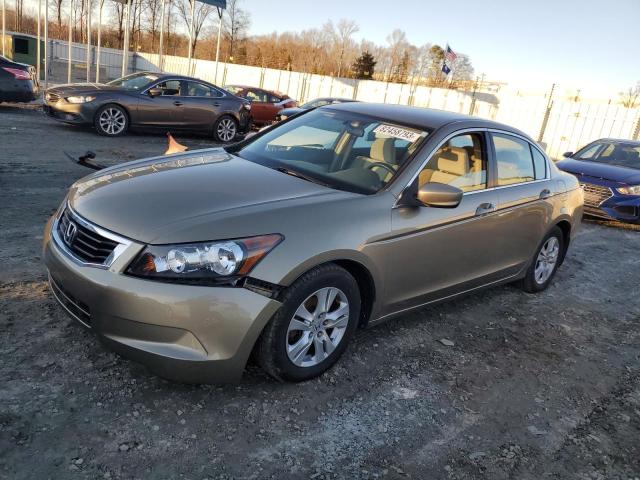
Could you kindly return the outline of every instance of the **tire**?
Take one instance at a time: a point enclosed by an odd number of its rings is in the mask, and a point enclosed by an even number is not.
[[[558,268],[561,263],[564,250],[564,236],[559,227],[556,226],[548,232],[536,250],[525,276],[522,280],[520,286],[525,292],[532,293],[540,292],[546,289],[551,282]]]
[[[233,141],[238,133],[238,123],[236,119],[229,115],[223,115],[215,121],[213,130],[214,138],[217,142],[222,143],[228,143]]]
[[[256,345],[255,356],[258,364],[271,376],[281,381],[300,382],[321,375],[335,363],[345,350],[358,325],[361,305],[359,288],[353,276],[343,268],[334,264],[327,264],[315,268],[304,274],[285,291],[282,305],[264,329]],[[327,310],[318,307],[318,298],[334,299]],[[303,307],[306,311],[306,321],[299,314]]]
[[[96,113],[94,119],[94,127],[98,133],[105,136],[114,137],[125,135],[127,133],[129,126],[129,116],[124,108],[116,104],[109,104],[100,108]]]

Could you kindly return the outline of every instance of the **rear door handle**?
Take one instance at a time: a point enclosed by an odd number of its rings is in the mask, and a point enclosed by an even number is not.
[[[483,215],[494,212],[496,209],[495,205],[491,203],[482,203],[477,207],[475,215],[477,216],[482,215]]]
[[[541,199],[545,199],[550,197],[551,196],[551,192],[550,190],[545,188],[540,192],[539,197]]]
[[[220,106],[220,103],[219,102],[215,102],[214,104],[213,102],[213,106],[218,107]]]
[[[183,103],[179,101],[175,101],[172,103],[176,106],[182,106],[183,104]]]

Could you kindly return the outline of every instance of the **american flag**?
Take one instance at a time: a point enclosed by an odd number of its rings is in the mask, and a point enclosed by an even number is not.
[[[447,44],[445,52],[445,61],[449,63],[453,63],[456,59],[457,58],[457,54],[452,50],[448,44]]]

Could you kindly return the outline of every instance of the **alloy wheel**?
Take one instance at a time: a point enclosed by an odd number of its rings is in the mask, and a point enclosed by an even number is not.
[[[535,281],[540,285],[544,284],[550,277],[553,272],[559,256],[560,245],[557,237],[553,236],[547,239],[540,251],[536,260],[534,275]]]
[[[126,125],[126,118],[124,113],[120,109],[113,107],[109,107],[102,111],[99,117],[98,122],[102,130],[109,135],[117,135],[123,132]]]
[[[349,302],[343,291],[334,287],[327,287],[318,290],[304,300],[295,312],[288,326],[286,344],[287,355],[291,362],[300,367],[311,367],[320,364],[334,351],[343,338],[349,322]]]
[[[218,123],[217,130],[217,134],[218,138],[224,142],[228,142],[234,139],[236,134],[236,127],[235,123],[232,119],[228,118],[224,118]]]

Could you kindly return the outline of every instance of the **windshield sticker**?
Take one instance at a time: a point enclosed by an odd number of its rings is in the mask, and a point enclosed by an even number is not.
[[[374,133],[389,136],[408,141],[412,143],[416,141],[421,138],[421,134],[411,130],[385,124],[381,124],[373,130]]]

